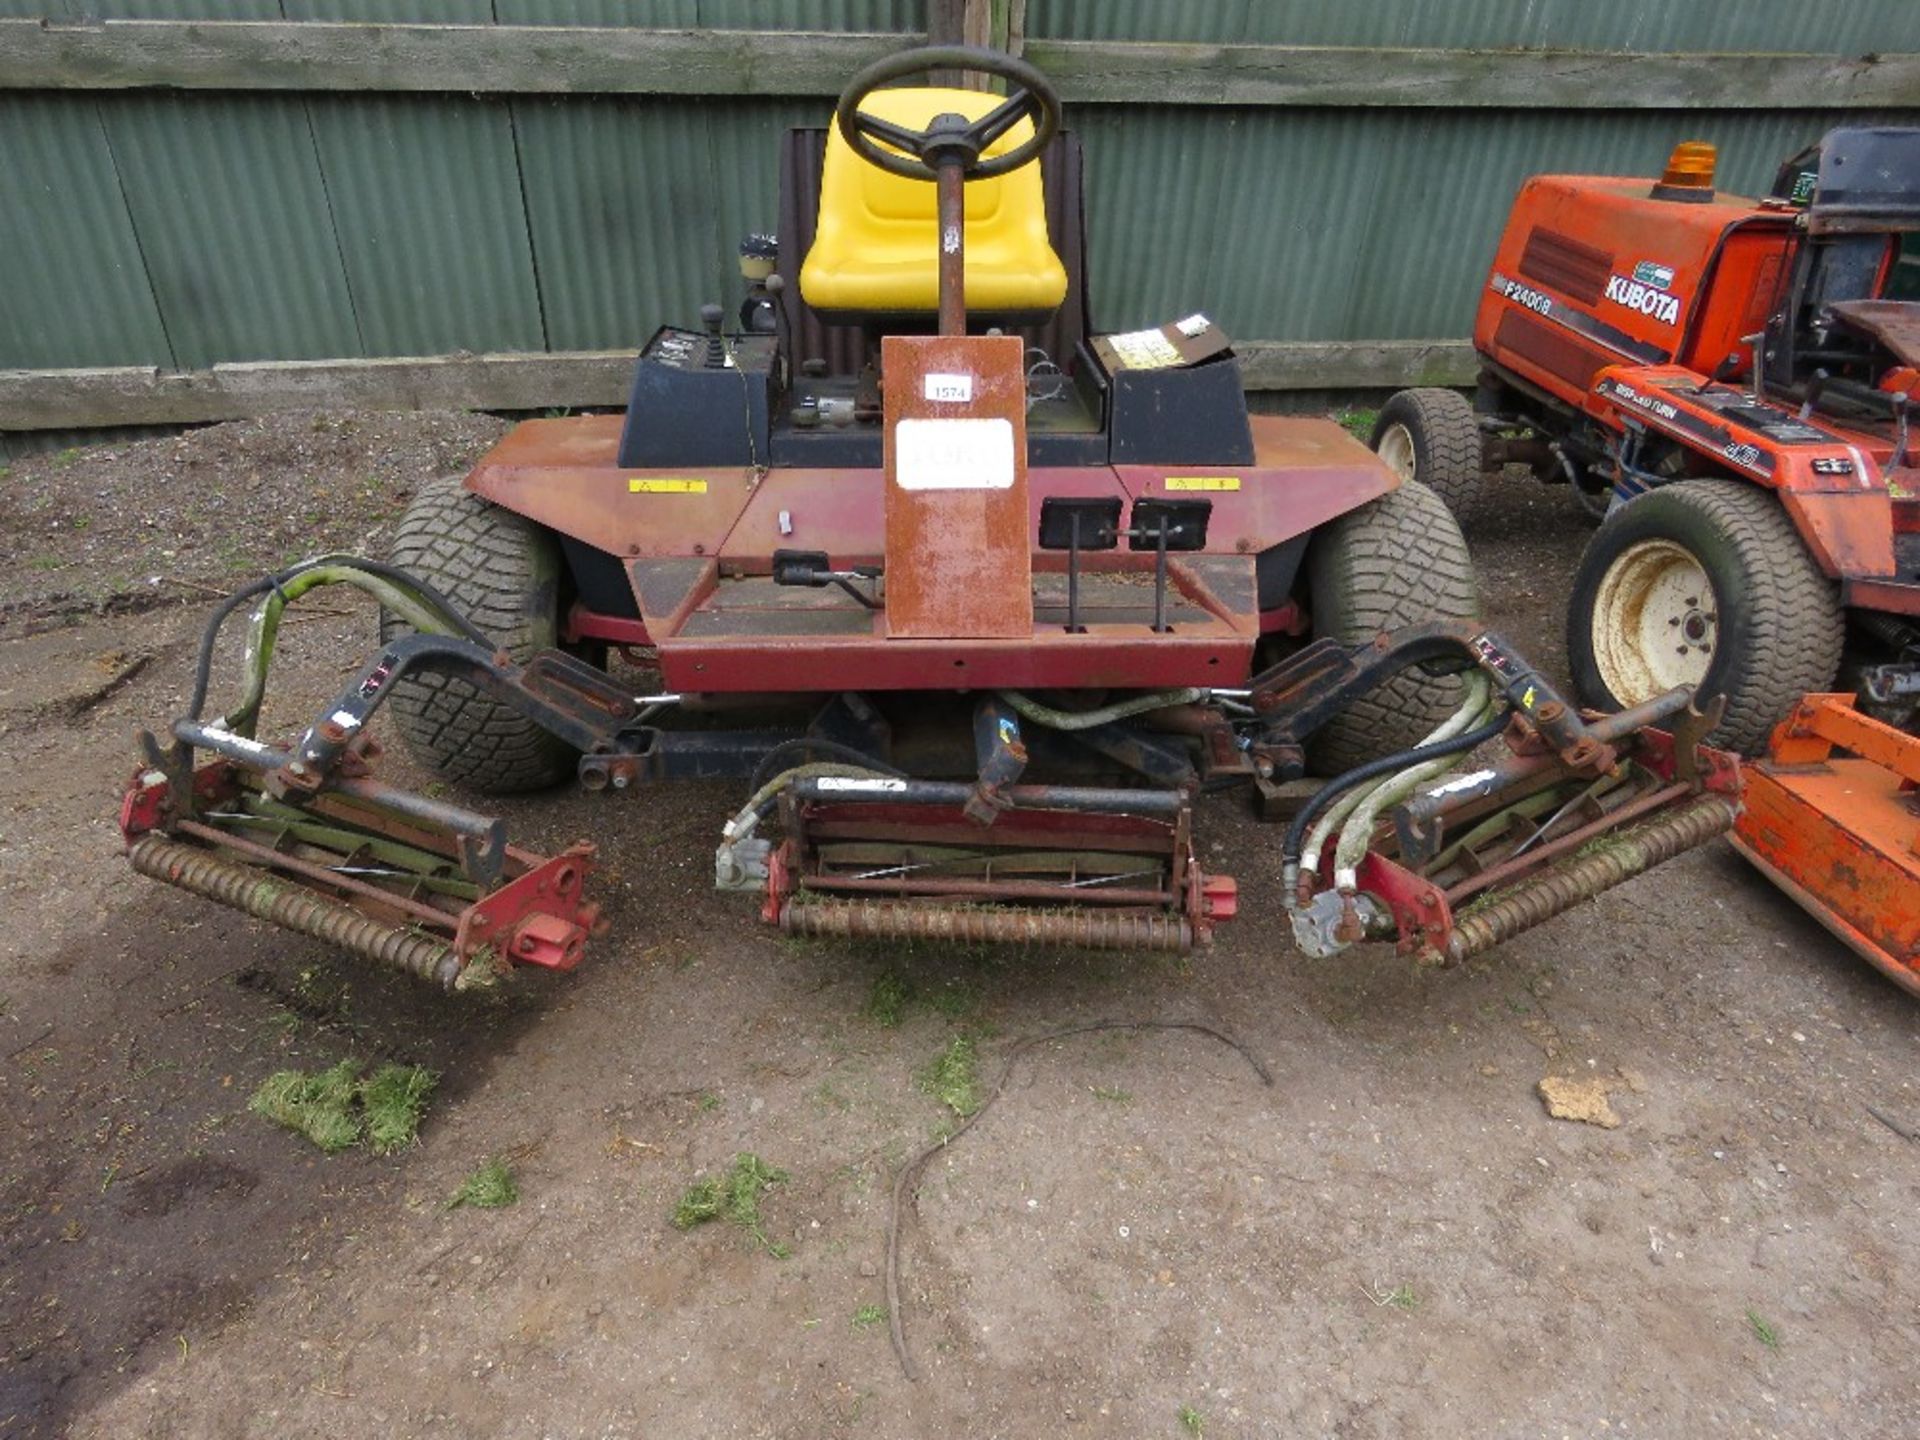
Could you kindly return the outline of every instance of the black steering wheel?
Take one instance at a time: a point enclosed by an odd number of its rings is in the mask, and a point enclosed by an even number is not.
[[[857,155],[886,171],[909,179],[934,180],[939,163],[958,157],[965,179],[982,179],[1006,174],[1035,160],[1060,129],[1061,107],[1058,95],[1044,75],[1032,65],[1000,51],[972,46],[934,46],[911,49],[875,62],[853,77],[837,103],[836,120],[840,133]],[[902,78],[942,69],[993,75],[1014,86],[1009,97],[981,118],[968,122],[958,115],[940,115],[923,131],[912,130],[861,111],[860,104],[876,89]],[[1034,120],[1034,136],[1009,153],[983,160],[983,152],[1025,117]]]

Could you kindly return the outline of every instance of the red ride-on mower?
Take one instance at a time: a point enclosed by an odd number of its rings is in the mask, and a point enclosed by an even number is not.
[[[958,938],[1173,950],[1203,943],[1235,910],[1235,881],[1199,867],[1191,806],[1202,790],[1246,783],[1277,813],[1292,780],[1333,775],[1295,814],[1280,855],[1244,858],[1284,888],[1299,939],[1314,954],[1381,937],[1430,959],[1463,959],[1730,826],[1735,768],[1697,742],[1703,720],[1678,688],[1618,716],[1582,717],[1477,621],[1469,557],[1446,508],[1324,420],[1249,417],[1227,336],[1202,314],[1131,334],[1096,335],[1087,326],[1079,155],[1042,74],[994,51],[936,47],[886,59],[852,81],[829,129],[787,137],[778,254],[730,334],[711,305],[702,331],[660,329],[640,354],[627,415],[522,423],[461,483],[424,486],[401,525],[391,565],[328,556],[267,579],[228,601],[210,622],[192,705],[165,747],[152,737],[122,813],[133,866],[146,874],[455,987],[521,963],[571,968],[597,918],[583,895],[591,847],[547,859],[508,847],[498,820],[376,781],[368,725],[385,705],[408,747],[450,782],[484,793],[577,780],[608,792],[696,777],[745,780],[744,804],[719,832],[715,877],[791,934]],[[330,582],[359,586],[383,605],[382,646],[358,676],[287,744],[256,734],[275,632],[285,605]],[[247,604],[253,628],[241,698],[217,718],[206,709],[216,633]],[[997,76],[1011,92],[881,87],[938,67]],[[596,664],[612,648],[659,671],[651,694]],[[1458,779],[1443,772],[1498,738],[1504,758]]]

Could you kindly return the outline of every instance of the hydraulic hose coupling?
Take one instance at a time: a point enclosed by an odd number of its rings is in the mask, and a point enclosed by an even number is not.
[[[1542,675],[1508,649],[1500,638],[1488,629],[1469,640],[1469,650],[1508,701],[1523,714],[1565,763],[1574,768],[1610,769],[1615,759],[1611,750],[1588,732],[1583,721]]]
[[[1363,892],[1347,894],[1328,889],[1313,896],[1311,902],[1291,910],[1290,919],[1296,947],[1310,959],[1324,959],[1339,954],[1353,944],[1370,939],[1388,939],[1394,934],[1394,922],[1390,911],[1372,896]]]
[[[1345,946],[1365,940],[1368,935],[1367,927],[1361,916],[1355,894],[1352,890],[1340,890],[1340,918],[1333,931],[1334,938]]]

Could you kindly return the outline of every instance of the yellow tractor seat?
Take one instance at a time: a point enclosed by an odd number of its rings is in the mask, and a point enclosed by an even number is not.
[[[858,157],[834,125],[827,135],[814,239],[800,270],[799,284],[805,302],[828,318],[938,312],[938,252],[936,184],[896,176]],[[1067,293],[1067,270],[1049,242],[1040,166],[1032,163],[1003,176],[969,181],[965,186],[964,293],[967,310],[1004,318],[1042,318],[1058,307]],[[972,121],[985,115],[1003,99],[991,93],[944,88],[907,88],[874,91],[860,108],[868,114],[918,131],[940,114],[957,113]],[[1006,153],[1033,137],[1033,121],[1024,118],[985,151],[986,158]]]

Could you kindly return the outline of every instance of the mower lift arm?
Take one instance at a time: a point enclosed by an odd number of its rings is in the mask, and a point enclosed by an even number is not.
[[[1262,773],[1286,780],[1304,774],[1303,740],[1356,701],[1414,664],[1442,673],[1479,668],[1489,676],[1498,691],[1566,765],[1576,769],[1607,770],[1614,762],[1614,748],[1583,721],[1575,709],[1498,634],[1472,621],[1435,621],[1380,635],[1374,642],[1348,648],[1329,638],[1321,639],[1253,678],[1249,702],[1265,723],[1254,745],[1256,760],[1266,760]]]
[[[388,643],[298,740],[286,762],[270,777],[269,786],[278,793],[317,791],[338,768],[352,743],[390,692],[394,681],[417,669],[428,669],[463,681],[518,710],[574,748],[589,751],[608,745],[640,716],[635,698],[596,668],[555,649],[538,652],[524,665],[463,637],[411,633]]]

